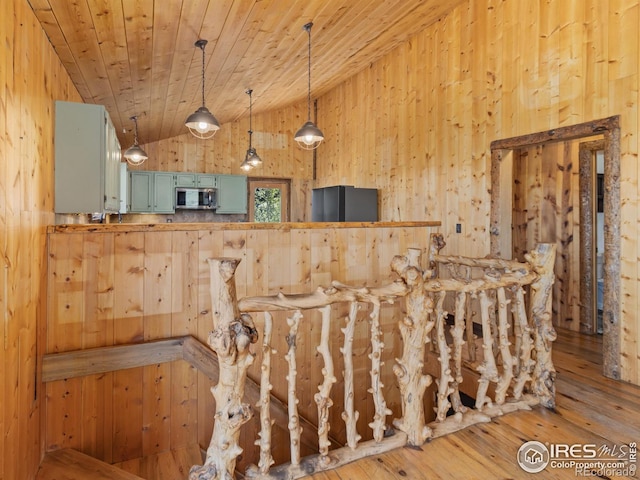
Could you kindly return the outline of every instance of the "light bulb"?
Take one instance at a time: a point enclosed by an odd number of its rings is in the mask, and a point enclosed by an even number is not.
[[[205,122],[199,122],[197,126],[197,130],[201,133],[206,133],[208,130],[209,125]]]
[[[306,135],[304,138],[304,143],[308,145],[310,145],[314,143],[314,136],[312,135]]]

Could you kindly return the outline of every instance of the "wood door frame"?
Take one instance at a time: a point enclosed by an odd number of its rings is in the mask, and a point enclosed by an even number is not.
[[[515,150],[532,146],[554,142],[584,139],[603,135],[604,164],[604,208],[607,213],[607,220],[604,230],[604,286],[603,305],[604,309],[603,322],[603,374],[609,378],[620,379],[620,340],[621,336],[620,313],[620,248],[621,244],[620,223],[620,116],[616,115],[602,119],[575,125],[491,142],[491,188],[490,225],[490,249],[493,256],[509,258],[512,251],[511,223],[513,199],[510,177]]]
[[[280,188],[283,194],[282,196],[281,213],[282,222],[288,222],[290,217],[291,179],[276,178],[250,177],[248,180],[248,191],[249,221],[253,222],[255,213],[255,204],[253,196],[253,192],[255,188]]]
[[[580,285],[580,299],[581,323],[581,333],[595,333],[597,326],[597,298],[596,289],[597,281],[596,248],[597,242],[596,215],[596,208],[597,202],[594,196],[595,192],[596,164],[595,158],[596,152],[604,150],[604,139],[580,142],[579,147],[579,175],[580,209],[579,215],[580,221],[580,238],[581,244],[580,269],[582,281]],[[605,225],[608,218],[605,212]]]

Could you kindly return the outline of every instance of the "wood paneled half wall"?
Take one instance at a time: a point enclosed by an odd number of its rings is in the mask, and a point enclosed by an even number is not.
[[[49,292],[46,351],[50,353],[141,342],[162,338],[191,335],[205,342],[212,327],[208,257],[234,257],[242,259],[236,273],[237,297],[309,292],[334,280],[354,285],[376,286],[393,281],[390,265],[393,255],[405,253],[408,248],[427,248],[430,234],[438,230],[438,221],[400,224],[234,224],[82,225],[49,227]],[[210,380],[183,361],[173,362],[50,382],[46,386],[46,449],[71,447],[110,463],[119,462],[193,444],[209,445],[213,404]],[[315,423],[316,406],[312,398],[322,380],[316,349],[320,334],[319,324],[310,314],[301,327],[298,349],[305,354],[299,365],[299,379],[304,385],[299,407],[301,414]],[[354,347],[360,383],[357,394],[360,409],[373,408],[368,389],[368,337],[365,329]],[[383,328],[386,359],[390,366],[401,347],[396,325],[401,304],[383,306]],[[273,363],[273,372],[285,372],[287,317],[274,316],[273,347],[282,354]],[[253,457],[255,431],[247,432],[242,441],[245,452],[239,468]],[[273,378],[273,395],[282,399],[287,397],[285,373]],[[361,311],[358,328],[367,329],[369,312]],[[389,390],[397,389],[394,378],[382,379]],[[259,379],[259,357],[252,368],[251,377]],[[339,439],[342,433],[336,425],[331,432]],[[287,452],[274,452],[279,461]],[[398,402],[389,405],[398,414]],[[258,326],[263,319],[256,315]],[[363,412],[363,420],[371,417]],[[251,423],[247,429],[259,427]]]

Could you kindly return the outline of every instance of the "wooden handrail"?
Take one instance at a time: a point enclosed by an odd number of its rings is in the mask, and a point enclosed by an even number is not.
[[[66,352],[45,354],[43,358],[42,373],[42,381],[47,382],[132,368],[168,362],[183,359],[183,347],[186,337],[174,337],[166,339],[157,340],[143,343],[107,346]]]
[[[441,236],[432,237],[426,269],[422,269],[421,249],[409,249],[406,255],[393,257],[391,268],[401,280],[389,285],[375,288],[354,287],[334,282],[328,287],[301,294],[283,294],[236,299],[234,274],[239,259],[209,259],[213,310],[213,329],[208,345],[228,360],[221,363],[224,375],[212,390],[216,403],[214,431],[204,465],[192,467],[189,478],[195,480],[231,478],[238,452],[238,428],[254,414],[248,406],[240,401],[248,366],[254,359],[247,356],[249,344],[258,341],[258,333],[249,312],[265,312],[261,395],[259,402],[262,429],[256,442],[261,447],[260,463],[247,471],[247,477],[265,479],[285,478],[294,479],[342,465],[371,454],[386,451],[405,444],[418,446],[428,440],[504,414],[539,404],[553,408],[555,372],[551,359],[551,343],[555,337],[551,320],[551,289],[556,245],[542,244],[525,256],[526,263],[495,259],[477,259],[455,256],[439,256],[439,250],[445,245]],[[348,357],[344,359],[344,405],[340,405],[348,437],[348,447],[330,451],[326,439],[330,426],[328,422],[335,398],[331,394],[332,385],[337,381],[329,342],[330,330],[335,324],[330,306],[336,303],[349,303],[351,307],[340,352],[345,358],[352,355],[352,328],[358,303],[370,303],[371,387],[375,412],[369,426],[373,431],[373,440],[361,443],[355,424],[359,414],[349,400],[353,395],[352,365]],[[320,310],[322,320],[320,341],[316,349],[320,353],[323,379],[314,398],[318,408],[318,455],[300,458],[300,427],[298,410],[297,357],[298,329],[302,326],[303,310]],[[290,442],[290,463],[272,468],[269,399],[266,393],[270,388],[272,311],[289,311],[286,353]],[[403,417],[394,419],[393,424],[401,433],[388,429],[386,419],[393,412],[387,407],[381,386],[381,358],[384,345],[380,340],[380,304],[405,299],[405,313],[398,323],[404,351],[393,367],[400,390]],[[458,386],[463,380],[463,346],[466,342],[476,348],[473,334],[474,315],[482,331],[482,360],[472,365],[478,372],[475,409],[462,405]],[[433,381],[436,376],[436,421],[426,424],[423,399],[427,388]],[[424,373],[425,346],[433,343],[440,367],[435,375]],[[448,311],[454,306],[454,323],[447,338]],[[448,269],[453,278],[437,278],[440,264]],[[529,312],[524,306],[524,287],[530,288]],[[512,351],[509,329],[514,330],[516,341]],[[471,268],[482,269],[477,276],[472,274]],[[478,313],[471,305],[479,301]]]
[[[193,336],[180,336],[140,343],[101,347],[65,352],[45,354],[43,358],[42,382],[51,382],[72,378],[152,365],[179,360],[185,361],[209,378],[214,384],[218,382],[219,374],[219,365],[217,355],[209,347]],[[301,442],[312,450],[318,450],[318,437],[314,433],[318,427],[302,416],[300,422],[303,428]],[[287,406],[279,399],[271,394],[270,403],[270,414],[277,424],[286,425],[288,421]],[[260,386],[249,378],[245,390],[245,398],[251,405],[256,405],[260,399]],[[331,436],[332,448],[342,447],[340,442]]]

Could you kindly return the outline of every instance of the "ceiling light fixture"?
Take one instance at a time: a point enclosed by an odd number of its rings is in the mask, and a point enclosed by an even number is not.
[[[209,41],[202,39],[200,39],[195,42],[195,46],[202,50],[202,106],[187,118],[185,124],[194,136],[201,139],[207,139],[212,137],[221,128],[217,120],[205,106],[205,47]]]
[[[139,146],[138,141],[138,135],[137,116],[133,116],[129,119],[134,121],[134,144],[130,147],[124,152],[124,157],[130,165],[136,166],[141,165],[148,157],[145,151]]]
[[[303,26],[303,28],[308,34],[308,116],[308,120],[296,133],[294,139],[303,149],[310,150],[317,148],[324,139],[323,133],[321,131],[311,120],[311,28],[314,24],[311,21]]]
[[[249,147],[246,153],[245,159],[241,165],[241,167],[244,171],[248,171],[255,167],[262,165],[262,161],[256,152],[255,148],[252,147],[252,133],[253,135],[252,126],[252,89],[249,89],[245,92],[249,95],[250,101],[250,108],[249,112],[250,114],[249,118],[250,122],[248,133],[249,133]]]

